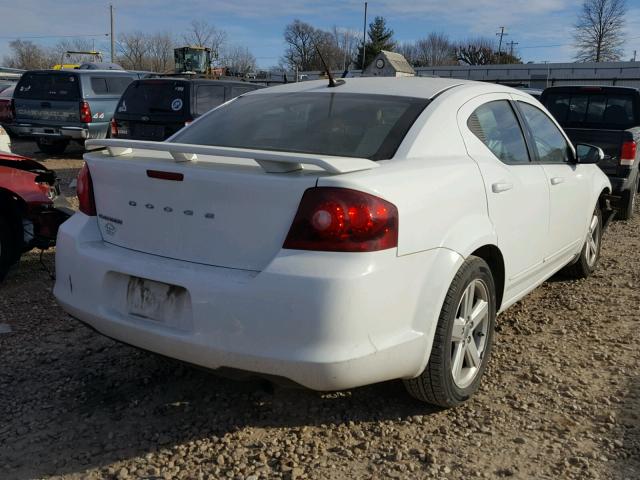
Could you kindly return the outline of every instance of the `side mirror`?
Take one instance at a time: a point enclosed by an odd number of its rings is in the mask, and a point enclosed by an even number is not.
[[[581,164],[596,164],[604,159],[604,154],[603,150],[599,147],[587,144],[580,143],[576,145],[576,163]]]

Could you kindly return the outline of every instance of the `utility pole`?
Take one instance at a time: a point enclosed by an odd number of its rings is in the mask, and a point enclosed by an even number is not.
[[[114,12],[113,5],[110,5],[110,36],[111,44],[110,48],[111,60],[112,63],[115,63],[115,50],[114,27]]]
[[[509,46],[510,56],[513,56],[514,49],[514,45],[515,46],[520,44],[518,42],[510,41],[512,42],[507,42],[506,45]]]
[[[634,50],[633,58],[633,62],[636,62],[636,50]]]
[[[367,10],[368,4],[369,3],[365,2],[364,16],[363,35],[363,48],[362,55],[361,76],[364,71],[365,67],[366,49],[366,32],[367,14]]]
[[[501,54],[501,49],[503,38],[503,37],[508,35],[509,34],[504,32],[505,28],[506,27],[502,26],[500,27],[499,27],[501,31],[496,33],[496,36],[499,36],[499,41],[498,56],[502,55]]]

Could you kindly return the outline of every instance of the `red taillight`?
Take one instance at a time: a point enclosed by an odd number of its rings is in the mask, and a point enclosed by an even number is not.
[[[89,102],[82,101],[84,102],[80,102],[80,122],[85,123],[89,123],[92,121],[92,117],[90,107],[88,103]]]
[[[355,190],[331,187],[314,187],[305,191],[292,225],[283,246],[287,249],[353,252],[366,252],[382,250],[397,247],[398,233],[398,212],[394,205],[378,197]]]
[[[13,99],[11,99],[10,104],[10,111],[11,121],[12,123],[15,119],[16,118],[15,103]]]
[[[85,163],[78,174],[77,179],[77,194],[79,202],[79,210],[89,216],[97,216],[96,207],[91,176],[87,164]]]
[[[637,143],[634,141],[625,141],[622,146],[620,161],[620,165],[630,166],[633,165],[636,156],[637,150]]]
[[[118,125],[115,119],[112,119],[110,123],[111,132],[111,136],[115,138],[116,137],[118,136]]]

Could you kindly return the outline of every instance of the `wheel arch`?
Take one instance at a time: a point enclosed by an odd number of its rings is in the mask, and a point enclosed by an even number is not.
[[[500,311],[504,295],[505,281],[505,267],[504,258],[499,248],[493,244],[488,244],[478,248],[470,254],[481,258],[489,265],[494,279],[496,290],[496,311]]]

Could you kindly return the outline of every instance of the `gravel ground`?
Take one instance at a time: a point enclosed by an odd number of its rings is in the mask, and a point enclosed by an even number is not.
[[[234,381],[113,342],[70,318],[57,306],[51,292],[53,283],[34,253],[27,255],[0,288],[0,324],[9,324],[12,332],[0,334],[0,479],[52,478],[239,479],[278,478],[340,479],[345,478],[433,478],[640,479],[640,214],[639,210],[631,222],[613,222],[605,237],[598,273],[583,281],[552,279],[499,317],[493,357],[480,393],[465,406],[443,412],[412,400],[397,381],[336,393],[322,393],[278,387],[259,380]],[[80,166],[80,153],[47,160],[45,164],[58,170],[67,184]],[[16,151],[33,153],[34,145],[20,142]],[[43,263],[52,269],[54,251],[44,253]]]

